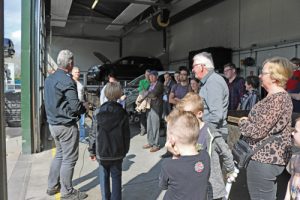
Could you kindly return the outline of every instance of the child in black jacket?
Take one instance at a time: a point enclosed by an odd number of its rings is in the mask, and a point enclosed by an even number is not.
[[[97,109],[93,117],[93,130],[90,136],[90,141],[89,150],[91,159],[99,161],[100,185],[102,200],[122,200],[121,189],[122,167],[122,162],[129,150],[130,138],[129,119],[127,113],[117,101],[122,95],[122,88],[119,83],[108,83],[104,92],[108,100]],[[110,189],[110,175],[112,179],[112,193]]]

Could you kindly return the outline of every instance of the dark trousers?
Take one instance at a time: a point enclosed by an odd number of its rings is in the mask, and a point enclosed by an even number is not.
[[[267,164],[251,160],[247,168],[247,183],[250,196],[251,200],[276,200],[277,184],[277,180],[278,176],[282,173],[285,167],[279,165]]]
[[[171,107],[170,103],[166,101],[163,101],[163,113],[162,117],[163,119],[167,116],[168,116],[171,111],[172,108]]]
[[[140,119],[140,125],[141,129],[140,133],[143,134],[145,134],[147,129],[147,113],[145,112],[141,112]]]
[[[99,162],[99,168],[100,182],[100,186],[102,198],[104,200],[121,200],[122,198],[121,188],[122,176],[122,159],[121,161],[117,161],[112,163],[103,163]],[[110,177],[111,175],[112,183],[112,191],[110,188]]]

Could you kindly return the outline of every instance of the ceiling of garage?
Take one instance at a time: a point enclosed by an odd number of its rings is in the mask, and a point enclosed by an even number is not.
[[[92,5],[98,0],[51,0],[51,17],[52,35],[55,36],[86,39],[112,41],[118,41],[120,37],[123,37],[136,31],[146,31],[153,27],[153,22],[152,18],[156,17],[161,13],[163,9],[171,11],[169,17],[170,21],[169,26],[174,24],[208,8],[224,0],[99,0],[93,10]]]

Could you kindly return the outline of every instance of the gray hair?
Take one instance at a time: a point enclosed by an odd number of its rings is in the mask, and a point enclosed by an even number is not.
[[[60,67],[65,69],[73,60],[73,53],[71,51],[67,50],[61,50],[58,55],[57,60],[57,65]]]
[[[214,65],[213,61],[212,56],[210,53],[206,52],[201,52],[203,53],[196,54],[193,58],[194,62],[196,61],[197,64],[204,64],[208,71],[209,70],[214,70]]]

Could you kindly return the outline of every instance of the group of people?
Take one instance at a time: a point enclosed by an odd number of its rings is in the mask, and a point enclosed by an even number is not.
[[[167,130],[167,138],[165,146],[172,156],[163,160],[159,180],[159,186],[163,189],[167,189],[164,199],[222,199],[226,194],[225,185],[223,179],[222,166],[226,172],[226,178],[232,181],[236,178],[235,167],[232,154],[226,142],[228,133],[226,120],[228,109],[245,109],[250,110],[248,117],[242,117],[239,122],[240,131],[244,139],[253,149],[273,135],[277,135],[275,139],[253,155],[247,169],[247,185],[251,199],[276,199],[277,179],[289,162],[288,169],[292,176],[287,189],[286,199],[299,199],[300,179],[299,169],[300,157],[299,153],[300,139],[300,123],[298,119],[294,133],[291,127],[293,105],[290,94],[285,90],[286,84],[293,72],[292,63],[285,58],[277,57],[266,60],[259,78],[268,95],[263,99],[259,101],[258,89],[258,78],[253,76],[243,79],[237,76],[237,68],[231,63],[224,66],[224,73],[227,81],[220,75],[214,71],[214,64],[211,54],[203,52],[193,56],[193,72],[196,77],[189,82],[189,69],[181,67],[173,82],[169,73],[164,74],[164,83],[158,81],[158,72],[147,70],[145,74],[145,80],[141,81],[139,87],[140,97],[136,104],[140,104],[145,101],[150,105],[142,112],[141,125],[141,135],[147,134],[147,143],[142,147],[156,153],[161,147],[159,143],[159,134],[163,113],[166,120]],[[57,150],[50,168],[47,193],[53,195],[60,191],[62,199],[85,199],[88,195],[73,188],[72,179],[75,164],[78,158],[78,146],[79,138],[77,122],[88,109],[88,105],[80,97],[77,83],[68,72],[74,71],[73,78],[77,69],[73,67],[73,54],[68,50],[62,50],[59,54],[57,59],[58,69],[45,80],[45,104],[47,119]],[[119,101],[122,96],[122,87],[118,81],[109,81],[103,91],[105,99],[93,114],[93,127],[89,139],[89,148],[91,160],[97,160],[99,164],[100,184],[102,199],[108,199],[117,200],[122,198],[121,192],[122,162],[129,150],[130,144],[130,134],[128,114]],[[110,175],[112,179],[112,191],[110,187]],[[291,150],[293,140],[295,145]]]

